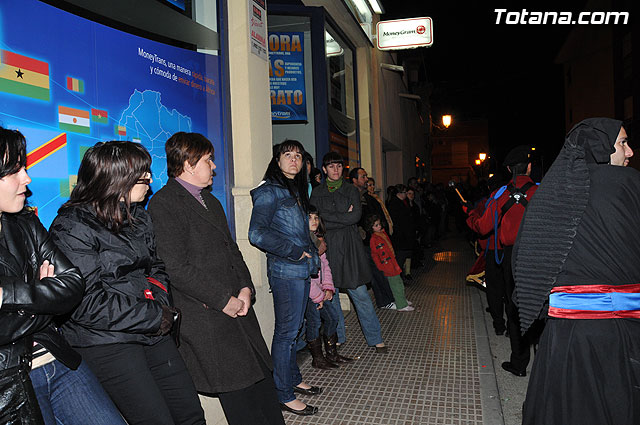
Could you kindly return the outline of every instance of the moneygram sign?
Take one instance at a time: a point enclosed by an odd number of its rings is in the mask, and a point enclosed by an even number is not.
[[[377,30],[377,47],[381,50],[393,50],[408,49],[420,47],[430,47],[433,43],[433,26],[431,17],[424,17],[422,18],[414,18],[384,21],[379,21],[376,26]]]

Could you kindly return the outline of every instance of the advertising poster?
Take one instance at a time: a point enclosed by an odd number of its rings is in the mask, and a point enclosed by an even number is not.
[[[266,4],[265,0],[248,0],[251,52],[256,55],[265,60],[268,58],[267,51],[267,42],[266,38],[267,32],[266,17]]]
[[[186,9],[185,0],[168,0],[168,2],[177,7],[181,9],[181,10],[185,10]]]
[[[221,98],[219,92],[219,58],[170,46],[127,34],[62,11],[34,0],[23,0],[19,2],[3,2],[0,8],[0,125],[21,131],[27,139],[27,171],[33,180],[29,187],[33,194],[28,200],[30,206],[35,207],[43,224],[48,227],[62,204],[67,200],[76,180],[79,165],[85,151],[97,142],[112,140],[128,140],[143,144],[152,155],[152,190],[157,192],[167,181],[164,144],[171,135],[179,131],[203,133],[214,145],[217,169],[212,192],[226,208],[225,151],[221,121]]]
[[[298,122],[307,120],[304,68],[304,32],[269,32],[269,64],[270,90],[272,117],[272,122]]]

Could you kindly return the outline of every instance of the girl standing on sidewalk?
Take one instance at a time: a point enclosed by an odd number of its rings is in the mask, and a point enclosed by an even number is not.
[[[311,277],[310,292],[305,314],[306,322],[306,338],[313,358],[312,366],[321,369],[337,368],[339,363],[349,362],[353,360],[339,355],[337,351],[337,334],[338,314],[342,313],[337,311],[332,301],[335,291],[333,280],[326,253],[321,253],[320,260],[321,266],[317,277]],[[309,212],[309,228],[311,233],[322,242],[325,229],[317,209],[311,204]],[[323,327],[323,335],[326,355],[323,355],[320,333],[321,324]]]
[[[406,298],[404,289],[404,285],[400,276],[401,270],[396,260],[390,239],[381,225],[380,219],[377,215],[373,214],[366,218],[367,231],[371,236],[370,243],[371,255],[378,269],[384,273],[388,280],[397,306],[397,311],[404,312],[415,311]]]

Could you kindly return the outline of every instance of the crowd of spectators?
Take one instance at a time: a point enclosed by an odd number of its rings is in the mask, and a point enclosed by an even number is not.
[[[214,149],[210,141],[198,133],[175,133],[165,145],[169,181],[146,204],[151,181],[151,156],[141,144],[125,141],[100,142],[87,150],[81,162],[77,184],[47,233],[25,201],[27,196],[26,141],[20,132],[0,129],[0,259],[3,263],[0,291],[0,315],[3,319],[0,346],[0,419],[3,423],[46,424],[205,424],[198,394],[218,397],[229,424],[285,424],[281,411],[313,416],[318,409],[299,400],[295,394],[320,395],[323,389],[305,382],[296,363],[297,348],[308,343],[315,368],[337,369],[356,360],[340,355],[337,348],[347,340],[339,295],[344,292],[354,305],[367,344],[381,356],[389,351],[383,340],[380,321],[368,290],[372,287],[376,306],[404,313],[415,311],[403,288],[413,281],[411,270],[421,266],[423,247],[431,246],[445,232],[450,203],[444,187],[418,183],[417,179],[389,187],[384,198],[363,168],[353,168],[347,176],[343,158],[336,151],[326,154],[318,170],[300,142],[289,139],[275,146],[262,183],[251,192],[254,205],[249,230],[249,241],[267,255],[267,275],[274,303],[275,329],[269,353],[253,308],[256,293],[249,271],[229,230],[223,206],[209,191],[215,174]]]

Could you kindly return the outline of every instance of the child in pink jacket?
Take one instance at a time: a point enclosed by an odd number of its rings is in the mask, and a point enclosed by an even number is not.
[[[311,205],[309,215],[309,227],[312,234],[319,242],[319,250],[321,266],[317,276],[311,278],[310,292],[305,314],[306,324],[306,339],[312,355],[312,366],[321,369],[337,368],[339,363],[353,360],[337,354],[337,348],[335,344],[338,319],[337,313],[331,301],[335,292],[331,271],[326,255],[326,246],[323,239],[324,233],[324,226],[316,208]],[[320,333],[321,325],[323,330],[326,355],[323,354]]]

